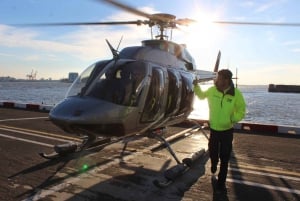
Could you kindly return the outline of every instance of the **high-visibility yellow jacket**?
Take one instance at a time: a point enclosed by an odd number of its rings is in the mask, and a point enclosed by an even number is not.
[[[202,91],[199,85],[194,85],[194,91],[196,95],[199,99],[203,99],[207,98],[208,102],[209,110],[209,120],[210,128],[218,131],[222,131],[227,130],[233,128],[234,123],[236,123],[244,118],[246,109],[246,106],[244,98],[240,91],[232,85],[230,89],[224,93],[220,92],[215,86],[210,87],[207,91]]]

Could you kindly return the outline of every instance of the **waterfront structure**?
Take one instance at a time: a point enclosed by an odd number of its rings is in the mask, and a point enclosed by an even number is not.
[[[269,84],[268,91],[269,92],[278,92],[293,93],[300,93],[300,85],[281,85]]]
[[[68,77],[68,81],[71,82],[72,82],[78,77],[78,73],[74,72],[70,72]]]
[[[6,77],[0,77],[0,81],[15,81],[16,79],[16,78],[8,76]]]

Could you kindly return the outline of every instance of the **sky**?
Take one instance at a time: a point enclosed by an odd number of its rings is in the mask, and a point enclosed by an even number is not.
[[[238,83],[250,85],[281,84],[300,84],[300,27],[235,25],[221,25],[210,22],[215,21],[275,22],[286,23],[300,23],[300,0],[247,0],[243,1],[237,0],[167,0],[122,0],[121,2],[129,5],[137,9],[150,14],[159,13],[166,13],[174,15],[179,19],[188,18],[198,21],[187,27],[184,26],[177,30],[173,30],[172,41],[182,44],[186,44],[187,48],[195,60],[198,69],[207,70],[213,70],[218,51],[222,51],[220,69],[230,69],[234,74],[238,72]],[[132,14],[103,2],[99,0],[74,0],[70,1],[50,0],[0,0],[0,77],[7,76],[23,79],[32,72],[37,72],[36,79],[59,79],[68,77],[68,72],[76,72],[80,73],[87,67],[97,61],[113,58],[105,41],[107,38],[115,48],[123,36],[119,48],[120,50],[128,46],[140,45],[142,40],[151,39],[151,33],[148,26],[125,25],[111,26],[84,26],[30,27],[19,26],[16,24],[58,22],[91,22],[112,21],[145,20],[145,18]]]

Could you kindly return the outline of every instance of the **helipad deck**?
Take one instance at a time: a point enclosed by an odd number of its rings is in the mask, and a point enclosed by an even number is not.
[[[95,152],[74,154],[67,157],[48,161],[39,156],[38,152],[51,152],[53,145],[73,141],[79,141],[78,137],[69,135],[65,133],[48,121],[48,114],[44,112],[0,108],[0,155],[1,161],[0,172],[0,200],[128,200],[183,200],[187,201],[196,200],[300,200],[300,143],[298,135],[263,135],[250,132],[244,133],[235,133],[234,142],[234,150],[232,154],[227,182],[227,194],[214,194],[211,183],[210,162],[206,153],[187,172],[167,187],[162,189],[153,185],[153,179],[164,180],[163,171],[177,164],[166,150],[156,148],[159,144],[155,139],[137,138],[133,141],[129,142],[126,151],[122,153],[124,142],[115,143]],[[176,140],[172,141],[172,146],[180,159],[184,158],[201,149],[207,149],[207,137],[199,130],[187,130],[181,127],[171,127],[169,137],[176,135],[181,136]]]

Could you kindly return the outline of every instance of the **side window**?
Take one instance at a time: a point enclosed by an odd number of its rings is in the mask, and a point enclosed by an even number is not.
[[[194,96],[193,87],[193,76],[187,73],[181,72],[182,82],[182,89],[180,107],[179,112],[176,114],[179,114],[188,113],[192,111],[193,107],[193,100]]]
[[[162,69],[157,68],[153,68],[152,73],[151,80],[144,108],[141,121],[144,122],[151,122],[155,120],[160,115],[163,104],[164,92],[165,87],[164,84],[164,74]]]
[[[123,94],[121,104],[125,106],[137,106],[140,96],[142,88],[142,80],[144,79],[145,75],[145,70],[144,66],[140,65],[139,66],[133,65],[129,65],[131,66],[125,66],[117,70],[117,77],[120,81],[120,85],[118,90],[122,91]]]
[[[168,94],[166,108],[166,116],[170,115],[171,114],[175,111],[177,110],[177,106],[178,100],[179,102],[181,98],[180,94],[181,90],[181,79],[180,75],[176,71],[172,69],[168,69],[169,82],[168,89]]]

